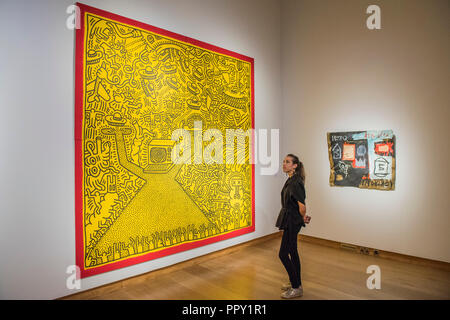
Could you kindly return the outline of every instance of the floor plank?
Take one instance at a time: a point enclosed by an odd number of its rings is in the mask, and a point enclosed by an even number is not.
[[[281,284],[287,281],[288,277],[278,257],[278,251],[281,238],[275,237],[262,241],[238,250],[234,249],[228,254],[223,254],[195,263],[191,263],[172,272],[166,272],[156,276],[146,276],[136,280],[126,282],[122,285],[115,284],[112,288],[95,289],[67,297],[66,299],[140,299],[167,300],[189,300],[222,299],[251,300],[280,299]],[[356,253],[307,242],[299,241],[299,249],[304,296],[300,299],[394,299],[450,299],[450,272],[443,270]],[[369,276],[366,272],[368,265],[378,265],[381,271],[381,289],[368,290],[366,283]]]

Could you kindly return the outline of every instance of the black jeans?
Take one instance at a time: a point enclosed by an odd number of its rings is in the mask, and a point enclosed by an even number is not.
[[[279,253],[279,257],[285,268],[289,276],[292,288],[298,288],[301,284],[301,267],[300,260],[297,249],[298,234],[301,228],[301,224],[298,227],[294,226],[288,226],[288,228],[283,231],[283,234]]]

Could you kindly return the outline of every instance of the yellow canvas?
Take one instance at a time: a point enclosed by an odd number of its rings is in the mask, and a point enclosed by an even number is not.
[[[228,129],[240,129],[244,131],[254,128],[253,91],[253,59],[192,39],[81,4],[76,4],[80,9],[81,27],[76,34],[76,170],[77,263],[84,277],[171,254],[249,232],[254,231],[254,166],[251,161],[253,136],[249,136],[243,149],[234,151],[235,158],[245,158],[245,163],[233,164],[198,161],[198,149],[203,154],[212,143],[202,137],[208,129],[218,129],[225,139]],[[175,164],[172,156],[178,142],[172,138],[176,129],[183,129],[191,135],[193,149],[190,163]],[[200,130],[194,127],[201,122]],[[223,160],[227,156],[224,147]]]

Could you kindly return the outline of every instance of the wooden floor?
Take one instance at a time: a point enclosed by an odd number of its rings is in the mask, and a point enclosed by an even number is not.
[[[154,271],[146,275],[88,291],[67,297],[64,299],[156,299],[171,300],[198,299],[251,300],[280,299],[281,290],[280,285],[289,279],[278,257],[278,251],[281,239],[277,236],[227,253],[184,265],[168,272]],[[303,241],[299,241],[299,249],[304,296],[299,299],[450,299],[450,272],[444,270],[355,253]],[[368,265],[378,265],[381,270],[381,289],[370,290],[365,286],[369,276],[366,272]]]

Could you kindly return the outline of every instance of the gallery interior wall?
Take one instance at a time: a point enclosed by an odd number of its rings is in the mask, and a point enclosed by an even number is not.
[[[2,220],[0,224],[0,299],[50,299],[64,296],[77,292],[66,289],[66,267],[75,264],[74,167],[74,32],[66,28],[67,8],[71,1],[0,1],[0,33],[4,43],[0,52],[0,104],[2,112],[0,123],[0,147],[3,152],[0,163],[2,181],[0,189],[0,209]],[[215,1],[200,0],[92,1],[87,0],[83,3],[243,54],[255,58],[255,128],[281,128],[280,27],[280,6],[277,0]],[[274,222],[280,206],[279,193],[283,183],[283,175],[259,176],[259,165],[255,165],[255,189],[256,231],[248,234],[125,268],[84,279],[81,283],[81,291],[164,267],[275,232]]]
[[[297,153],[304,162],[306,170],[307,206],[313,222],[301,232],[307,235],[441,261],[450,262],[449,170],[448,161],[450,154],[448,146],[450,110],[449,77],[449,1],[398,0],[394,1],[334,0],[309,1],[283,0],[282,5],[282,69],[283,127],[284,153]],[[330,132],[392,129],[397,139],[396,191],[385,191],[329,186],[329,165],[326,133]],[[369,30],[366,26],[366,7],[375,3],[381,8],[381,30]]]

